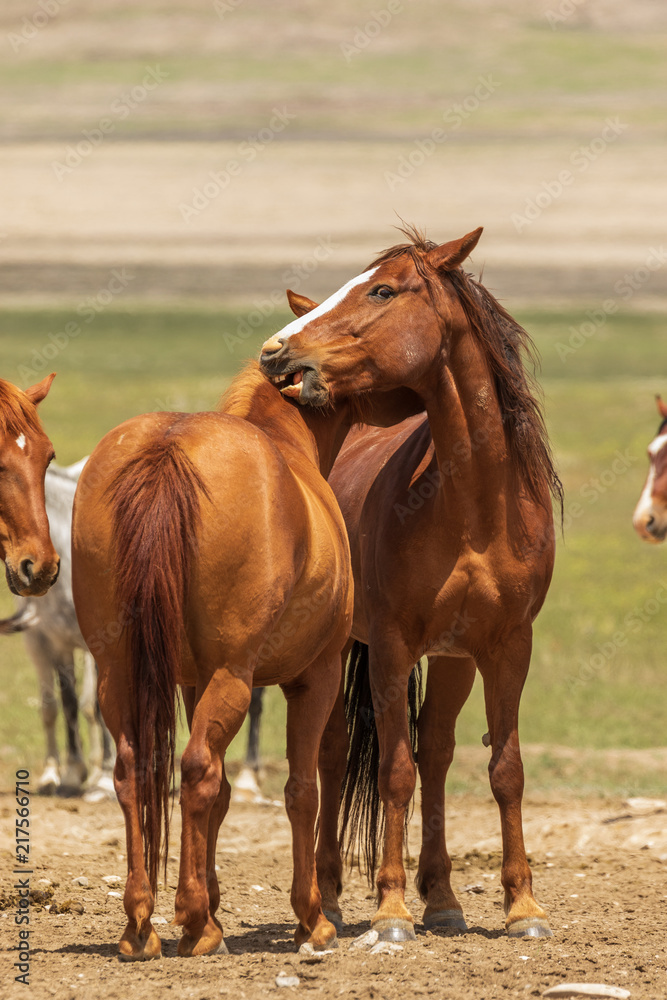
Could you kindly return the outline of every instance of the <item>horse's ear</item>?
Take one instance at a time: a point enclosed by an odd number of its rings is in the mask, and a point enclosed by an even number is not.
[[[658,410],[663,420],[667,420],[667,405],[662,400],[660,395],[656,395],[656,401]]]
[[[317,307],[317,303],[302,295],[301,295],[287,288],[286,293],[291,310],[298,317],[303,316]]]
[[[50,389],[52,382],[57,373],[51,373],[40,382],[24,390],[25,394],[32,403],[36,406],[46,397]]]
[[[482,234],[484,227],[480,227],[461,238],[440,245],[429,252],[426,257],[432,267],[439,270],[452,271],[459,267],[474,249]]]

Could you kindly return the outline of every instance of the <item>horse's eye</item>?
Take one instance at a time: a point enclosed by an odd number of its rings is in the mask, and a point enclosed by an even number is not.
[[[386,285],[382,285],[375,288],[371,291],[371,295],[375,297],[383,300],[387,300],[393,297],[395,293],[393,289]]]

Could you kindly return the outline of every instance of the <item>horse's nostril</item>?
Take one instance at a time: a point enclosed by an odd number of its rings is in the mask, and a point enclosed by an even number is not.
[[[655,520],[654,516],[650,516],[647,520],[645,525],[646,529],[646,530],[651,531],[653,526],[655,522]]]
[[[262,359],[273,356],[281,350],[284,344],[284,339],[280,338],[274,336],[264,343],[261,350]]]
[[[32,582],[33,576],[32,568],[34,564],[31,559],[25,558],[27,559],[22,560],[19,567],[19,577],[21,578],[22,582],[29,586]]]

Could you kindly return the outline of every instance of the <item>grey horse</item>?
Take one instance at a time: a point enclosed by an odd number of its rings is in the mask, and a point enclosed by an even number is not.
[[[71,567],[71,536],[72,506],[78,478],[87,458],[69,467],[50,466],[46,473],[45,488],[46,506],[53,543],[61,558],[59,579],[43,597],[16,598],[17,612],[10,618],[0,622],[0,634],[23,632],[28,652],[36,667],[40,686],[42,715],[47,747],[44,770],[37,783],[40,794],[80,795],[86,787],[84,798],[93,801],[114,796],[113,777],[114,754],[113,743],[100,715],[97,699],[97,668],[78,627],[72,596]],[[67,735],[66,763],[62,766],[56,740],[57,705],[56,675],[59,684]],[[83,756],[78,721],[79,707],[88,723],[90,751],[90,773]],[[76,694],[74,655],[76,649],[82,650],[84,663],[82,691],[79,699]]]

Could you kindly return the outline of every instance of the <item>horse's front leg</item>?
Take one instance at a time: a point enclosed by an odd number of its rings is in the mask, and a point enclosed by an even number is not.
[[[44,795],[54,795],[60,784],[60,759],[57,745],[56,730],[58,711],[58,702],[55,690],[55,671],[52,657],[48,648],[46,648],[37,630],[24,633],[25,644],[37,671],[40,693],[42,721],[46,739],[46,755],[44,769],[38,781],[38,793]]]
[[[80,795],[88,774],[83,758],[78,718],[79,704],[77,695],[73,653],[70,651],[54,658],[54,664],[58,677],[66,727],[68,751],[66,768],[61,777],[60,794],[67,796]]]
[[[395,941],[409,940],[415,937],[413,917],[405,905],[406,876],[403,861],[404,832],[406,813],[415,790],[416,772],[408,726],[408,681],[415,663],[402,645],[376,641],[369,644],[369,665],[371,689],[378,737],[380,758],[378,778],[378,790],[384,809],[385,826],[382,862],[377,875],[378,909],[371,922],[371,927],[379,932],[380,940]]]
[[[318,756],[323,733],[338,693],[341,673],[340,651],[327,651],[313,663],[291,683],[282,686],[287,702],[287,755],[289,767],[289,776],[285,789],[286,808],[292,829],[293,851],[293,875],[291,902],[299,923],[294,937],[297,946],[307,942],[317,951],[336,946],[336,927],[324,914],[317,878],[315,860],[315,825],[318,807],[317,774]]]
[[[215,916],[219,903],[219,890],[215,868],[215,849],[219,827],[229,804],[229,785],[224,774],[224,755],[231,741],[242,725],[250,700],[250,680],[236,676],[225,669],[218,669],[201,690],[198,684],[191,726],[191,735],[181,760],[181,790],[182,840],[179,881],[175,904],[175,924],[183,926],[183,934],[178,946],[178,955],[185,956],[211,954],[225,950],[222,927]]]
[[[419,743],[418,759],[422,791],[422,842],[417,879],[418,890],[426,905],[423,919],[426,929],[437,926],[467,930],[461,907],[451,888],[451,861],[446,848],[445,835],[445,780],[454,753],[456,720],[471,691],[476,671],[473,659],[450,657],[430,657],[425,698],[419,717],[418,731]]]
[[[487,718],[492,751],[489,772],[491,787],[500,811],[503,848],[502,883],[505,890],[506,928],[510,936],[552,937],[545,911],[536,902],[532,889],[532,876],[525,852],[522,824],[522,799],[524,787],[524,776],[519,744],[518,719],[520,697],[529,667],[533,631],[517,629],[496,646],[492,654],[480,654],[477,663],[483,677]]]

